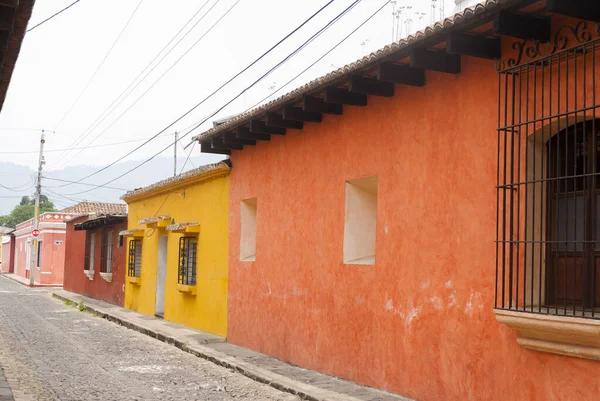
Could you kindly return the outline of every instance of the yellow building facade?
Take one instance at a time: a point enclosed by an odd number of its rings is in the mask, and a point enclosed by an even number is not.
[[[180,175],[127,193],[121,198],[128,203],[128,230],[121,233],[127,239],[122,245],[128,247],[128,259],[125,284],[125,307],[150,316],[162,316],[167,320],[226,337],[227,331],[229,179],[230,165],[227,161],[203,166]]]

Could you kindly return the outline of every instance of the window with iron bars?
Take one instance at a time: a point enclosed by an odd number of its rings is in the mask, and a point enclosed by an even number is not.
[[[179,243],[179,249],[178,284],[189,285],[196,285],[196,273],[197,251],[197,237],[181,237]]]
[[[600,315],[600,207],[600,103],[597,99],[597,52],[600,48],[600,38],[575,47],[565,49],[536,60],[502,70],[499,74],[499,106],[496,245],[496,308],[523,312],[599,319]]]
[[[128,277],[141,277],[142,257],[142,240],[137,239],[129,241],[128,266]]]

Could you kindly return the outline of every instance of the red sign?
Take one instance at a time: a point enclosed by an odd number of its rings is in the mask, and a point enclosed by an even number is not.
[[[33,229],[31,234],[32,234],[33,237],[38,237],[40,233],[41,232],[37,229]]]

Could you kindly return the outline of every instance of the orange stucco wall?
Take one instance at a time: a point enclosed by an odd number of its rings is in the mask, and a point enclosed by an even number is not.
[[[525,350],[518,345],[516,332],[496,322],[493,311],[494,304],[497,128],[497,75],[492,62],[463,57],[463,72],[457,76],[429,72],[425,88],[397,86],[394,98],[370,97],[367,108],[345,106],[343,116],[324,115],[323,124],[305,123],[305,128],[232,153],[229,277],[229,341],[272,355],[289,362],[387,390],[422,401],[600,400],[600,363]],[[342,260],[346,180],[374,175],[378,177],[376,261],[374,265],[343,265]],[[239,262],[240,200],[257,197],[257,245],[256,262]]]

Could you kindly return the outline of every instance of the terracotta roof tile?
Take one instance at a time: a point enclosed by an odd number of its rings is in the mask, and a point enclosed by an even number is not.
[[[375,66],[377,62],[396,53],[418,45],[433,35],[450,31],[484,14],[496,13],[499,9],[524,3],[526,0],[486,0],[440,21],[405,38],[384,47],[356,61],[309,82],[276,99],[249,111],[240,114],[233,118],[194,137],[193,140],[202,141],[222,132],[230,130],[253,118],[263,114],[267,111],[279,108],[296,99],[300,99],[304,95],[317,90],[322,89],[345,77],[371,66]]]
[[[229,172],[231,168],[228,159],[220,162],[211,164],[204,165],[195,169],[190,170],[177,176],[162,180],[148,186],[129,191],[120,198],[125,200],[162,188],[168,187],[177,183],[182,182],[190,178],[206,175],[219,171]]]
[[[80,215],[87,215],[91,214],[102,215],[127,215],[127,205],[119,203],[107,203],[99,202],[83,201],[71,206],[60,210],[61,213],[70,213]]]

